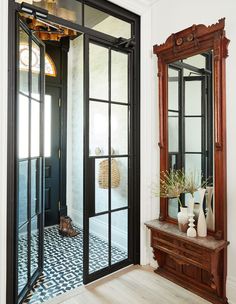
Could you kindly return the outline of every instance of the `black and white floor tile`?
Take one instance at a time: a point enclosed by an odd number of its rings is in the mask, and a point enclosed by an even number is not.
[[[42,276],[35,285],[32,292],[28,296],[24,303],[39,304],[82,285],[83,279],[83,235],[82,230],[76,228],[80,232],[78,236],[71,238],[61,236],[58,231],[58,225],[45,229],[44,242],[44,272]],[[108,246],[107,242],[93,235],[90,235],[90,243],[89,247],[90,253],[89,260],[90,258],[89,272],[91,273],[108,266]],[[122,251],[114,246],[111,247],[111,260],[112,264],[127,258],[127,253]],[[24,258],[25,254],[22,254],[22,260],[19,264],[19,277],[22,282],[20,285],[25,285],[25,270],[27,266],[27,262]],[[20,251],[24,251],[26,240],[23,236],[20,241],[19,248]],[[32,251],[37,260],[37,236],[35,236],[35,247]],[[35,262],[31,265],[35,266]]]

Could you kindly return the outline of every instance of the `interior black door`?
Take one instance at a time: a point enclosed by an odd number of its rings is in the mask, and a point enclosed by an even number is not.
[[[133,210],[132,189],[133,174],[132,167],[133,158],[132,151],[132,130],[131,126],[132,108],[133,103],[130,72],[133,55],[131,50],[117,48],[96,39],[85,36],[85,80],[86,84],[85,95],[86,122],[85,151],[85,189],[84,212],[84,280],[85,284],[125,266],[133,262],[132,241],[132,214]]]
[[[42,272],[43,268],[43,242],[44,212],[44,146],[43,142],[44,132],[43,123],[44,101],[44,60],[45,48],[43,43],[38,39],[34,35],[22,21],[18,18],[18,32],[17,57],[18,61],[17,86],[17,94],[16,98],[17,106],[17,147],[16,156],[17,178],[17,199],[16,206],[17,210],[16,227],[17,260],[16,290],[18,304],[23,302],[22,301]]]
[[[46,81],[45,108],[45,226],[49,226],[53,225],[58,224],[59,219],[60,199],[60,191],[59,187],[60,181],[60,159],[61,155],[60,140],[60,105],[61,101],[60,94],[60,88],[53,86],[48,85]]]

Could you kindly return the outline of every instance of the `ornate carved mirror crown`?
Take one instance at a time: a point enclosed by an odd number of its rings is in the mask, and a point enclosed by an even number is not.
[[[225,36],[225,19],[220,19],[217,23],[210,26],[200,25],[195,25],[169,36],[164,44],[155,45],[153,49],[158,58],[159,96],[159,110],[160,132],[159,136],[160,156],[160,170],[164,171],[172,169],[182,169],[186,171],[198,171],[200,184],[203,178],[209,182],[207,186],[213,190],[213,199],[211,203],[212,211],[211,220],[208,225],[208,232],[217,238],[226,240],[226,137],[226,110],[225,87],[225,60],[228,54],[227,49],[229,41]],[[178,204],[172,199],[161,198],[160,207],[160,220],[172,223],[177,223]],[[186,203],[186,197],[182,197],[182,202]],[[199,198],[195,197],[196,204]]]

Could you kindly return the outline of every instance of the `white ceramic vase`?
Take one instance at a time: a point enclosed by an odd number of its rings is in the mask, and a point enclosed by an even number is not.
[[[177,215],[178,221],[179,230],[182,232],[186,232],[188,228],[188,208],[186,207],[180,207],[180,211]]]
[[[205,215],[203,209],[203,203],[206,190],[207,189],[201,188],[197,191],[199,192],[200,205],[199,218],[198,216],[197,232],[199,237],[206,237],[207,235],[207,227]]]
[[[206,208],[207,212],[206,217],[207,228],[210,230],[214,230],[214,216],[212,208],[212,203],[213,191],[213,187],[206,187],[207,192],[206,201]]]
[[[195,225],[197,225],[199,214],[200,209],[200,205],[199,202],[195,202],[194,205],[193,214],[194,212]]]
[[[190,237],[196,237],[196,231],[194,227],[195,227],[194,220],[195,222],[194,217],[194,211],[193,213],[194,207],[194,198],[192,195],[191,198],[189,202],[189,228],[187,230],[187,236]]]

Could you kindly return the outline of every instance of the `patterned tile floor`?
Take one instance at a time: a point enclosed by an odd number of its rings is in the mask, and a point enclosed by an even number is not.
[[[79,235],[73,238],[62,237],[58,232],[58,227],[56,226],[45,229],[44,244],[44,273],[42,277],[35,285],[33,291],[28,296],[24,303],[37,304],[41,303],[75,288],[82,285],[83,277],[83,235],[82,230],[78,229],[80,231]],[[100,269],[108,265],[108,243],[93,235],[90,235],[90,265],[89,269],[90,273]],[[116,247],[112,247],[111,254],[112,264],[127,258],[127,254]],[[22,282],[24,282],[24,276],[26,264],[23,260],[19,272],[19,277],[22,278]],[[24,248],[24,238],[21,239],[22,245],[20,248]]]

